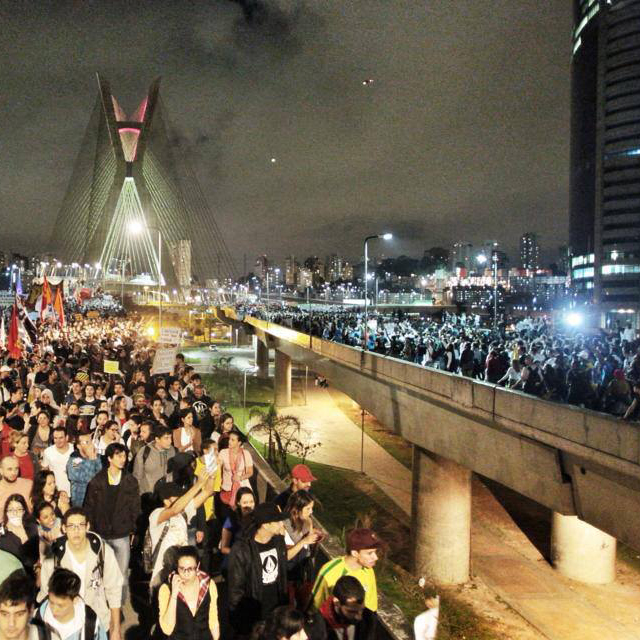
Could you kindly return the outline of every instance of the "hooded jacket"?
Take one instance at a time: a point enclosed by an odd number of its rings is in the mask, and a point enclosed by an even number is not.
[[[95,611],[104,628],[108,629],[110,622],[110,608],[120,608],[122,603],[122,589],[124,580],[113,551],[97,534],[87,531],[87,538],[88,546],[86,558],[85,575],[80,577],[83,579],[85,603]],[[52,542],[52,557],[44,560],[41,567],[40,582],[41,586],[37,601],[42,601],[47,595],[47,586],[54,569],[59,566],[74,571],[74,567],[65,535]]]

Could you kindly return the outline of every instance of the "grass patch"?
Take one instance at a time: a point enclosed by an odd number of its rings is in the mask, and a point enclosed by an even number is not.
[[[317,499],[315,514],[330,533],[343,541],[345,532],[358,523],[373,527],[387,544],[387,551],[375,569],[379,589],[399,607],[410,622],[418,614],[424,610],[424,597],[415,577],[408,572],[411,554],[409,522],[403,511],[368,477],[357,472],[310,461],[305,461],[317,479],[313,486],[313,492]],[[441,610],[438,636],[439,640],[466,638],[477,640],[497,640],[480,616],[467,604],[460,600],[452,590],[441,590]],[[258,451],[263,452],[263,444],[251,439]],[[290,466],[300,462],[296,457],[290,456]]]
[[[616,556],[617,554],[617,560],[623,562],[636,572],[640,573],[640,552],[637,551],[622,543],[618,542]]]

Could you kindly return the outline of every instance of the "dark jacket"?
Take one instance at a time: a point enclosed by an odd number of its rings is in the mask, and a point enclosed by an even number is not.
[[[122,472],[120,483],[113,487],[113,499],[108,499],[111,491],[108,481],[108,469],[104,469],[95,475],[88,485],[84,502],[84,506],[92,529],[102,537],[106,539],[124,538],[136,530],[136,521],[140,513],[140,498],[137,480],[130,474],[125,471]]]
[[[243,536],[238,539],[231,548],[228,565],[228,603],[231,624],[237,632],[245,634],[250,633],[254,624],[265,617],[269,612],[262,612],[262,564],[257,546],[252,536],[249,540]],[[287,579],[287,564],[286,547],[283,536],[276,535],[271,539],[278,553],[278,591],[279,605],[288,604]]]

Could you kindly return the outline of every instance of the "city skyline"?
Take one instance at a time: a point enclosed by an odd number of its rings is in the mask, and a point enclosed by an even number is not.
[[[21,65],[9,66],[5,92],[6,152],[13,160],[4,173],[1,206],[6,241],[18,251],[42,242],[50,235],[82,134],[76,120],[92,108],[94,72],[108,76],[126,111],[132,110],[147,82],[162,74],[168,111],[180,117],[179,137],[189,150],[201,184],[240,268],[243,254],[337,252],[354,259],[360,251],[363,232],[392,230],[396,240],[384,251],[391,255],[414,253],[430,246],[450,246],[462,225],[465,239],[475,244],[502,233],[506,250],[512,254],[525,227],[540,236],[543,248],[566,242],[568,223],[569,70],[571,6],[494,2],[490,13],[478,2],[432,3],[427,8],[410,3],[351,3],[347,12],[340,3],[258,2],[259,17],[243,11],[242,3],[222,2],[186,12],[170,3],[157,2],[152,10],[120,3],[80,5],[62,2],[48,13],[36,10],[28,18],[0,9],[9,36],[4,46]],[[26,210],[38,212],[27,229],[19,225]],[[70,53],[79,47],[84,51],[81,60]],[[37,126],[38,145],[23,142],[34,137]],[[542,33],[547,46],[539,48]]]

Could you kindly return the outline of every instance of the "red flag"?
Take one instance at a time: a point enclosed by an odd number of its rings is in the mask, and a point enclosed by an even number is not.
[[[62,286],[62,281],[56,289],[55,299],[53,305],[54,310],[57,316],[58,323],[60,328],[64,328],[65,320],[63,305]]]
[[[45,275],[43,277],[42,297],[41,304],[41,310],[40,315],[42,321],[46,314],[48,307],[53,301],[51,289]]]
[[[14,302],[11,317],[7,345],[7,349],[11,358],[20,358],[22,354],[19,342],[18,311],[17,306]]]

